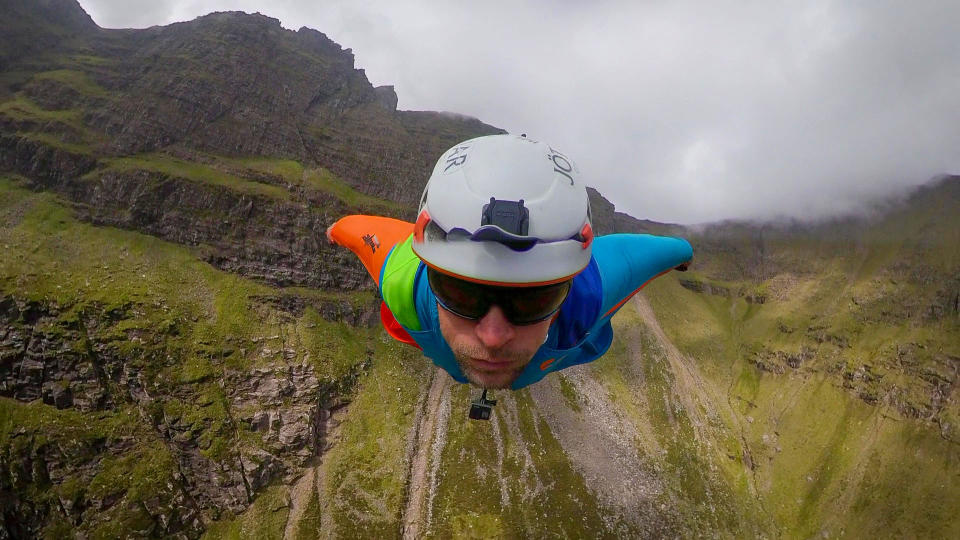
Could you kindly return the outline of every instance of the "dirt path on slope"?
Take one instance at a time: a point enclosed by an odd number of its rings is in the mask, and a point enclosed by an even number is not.
[[[709,423],[709,419],[705,417],[703,410],[710,411],[719,406],[728,404],[726,396],[717,394],[702,378],[698,372],[691,365],[692,361],[680,352],[673,342],[665,335],[647,298],[642,293],[636,295],[631,302],[644,323],[652,332],[663,349],[670,363],[671,368],[676,377],[677,394],[701,438],[707,440],[705,431]],[[728,417],[737,418],[733,410],[726,411]],[[707,399],[708,403],[698,403],[698,397]]]
[[[350,406],[341,406],[329,410],[327,418],[323,420],[321,426],[320,455],[312,459],[302,476],[292,486],[289,494],[290,510],[285,527],[283,540],[292,540],[295,536],[303,515],[315,491],[322,501],[325,475],[325,464],[322,456],[335,444],[340,440],[340,429],[341,423]]]
[[[284,532],[283,536],[284,540],[293,540],[297,527],[315,489],[319,490],[319,483],[317,480],[320,475],[321,466],[316,465],[306,469],[304,474],[292,487],[289,495],[291,507]]]
[[[676,378],[677,394],[693,423],[697,437],[703,442],[709,442],[712,436],[707,431],[719,429],[709,426],[728,426],[722,431],[732,430],[740,440],[743,453],[742,457],[750,491],[767,517],[771,516],[760,496],[758,475],[752,464],[753,457],[742,419],[730,402],[730,390],[725,394],[707,384],[693,366],[693,360],[682,354],[663,331],[647,298],[642,293],[634,296],[633,304],[644,323],[651,330],[666,353]],[[719,438],[718,433],[712,437]],[[723,414],[719,411],[722,406]],[[711,416],[715,421],[711,423]]]
[[[429,508],[435,486],[436,466],[439,460],[439,453],[445,443],[446,431],[449,409],[443,407],[444,403],[449,403],[449,393],[453,380],[438,368],[434,373],[430,388],[421,413],[415,435],[414,452],[408,479],[407,503],[403,519],[403,539],[417,539],[424,535],[429,525]],[[434,466],[430,467],[432,461]]]

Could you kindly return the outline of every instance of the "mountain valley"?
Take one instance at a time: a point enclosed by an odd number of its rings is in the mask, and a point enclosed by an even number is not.
[[[231,538],[482,537],[960,537],[960,179],[942,176],[865,216],[810,223],[714,223],[695,227],[651,222],[623,215],[595,189],[590,191],[597,231],[681,235],[693,243],[695,259],[688,273],[672,272],[646,286],[615,318],[616,341],[605,359],[558,373],[523,391],[500,393],[492,422],[471,422],[465,413],[476,390],[455,383],[415,350],[391,340],[378,325],[379,298],[363,268],[348,251],[328,245],[323,231],[343,214],[368,213],[413,220],[422,188],[437,155],[461,139],[504,131],[467,116],[399,109],[392,87],[373,87],[347,50],[313,29],[287,30],[263,14],[215,13],[192,21],[141,30],[100,29],[74,0],[0,1],[7,13],[0,42],[0,484],[0,538],[125,537]]]

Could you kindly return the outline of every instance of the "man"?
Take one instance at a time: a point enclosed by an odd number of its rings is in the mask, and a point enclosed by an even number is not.
[[[465,141],[448,150],[438,161],[424,191],[416,223],[371,216],[347,216],[326,231],[331,242],[350,248],[363,262],[382,294],[381,319],[390,336],[415,346],[458,381],[489,389],[520,389],[539,380],[549,373],[601,357],[612,343],[611,316],[650,280],[674,268],[685,270],[693,252],[688,242],[682,239],[647,235],[617,234],[594,238],[587,192],[573,161],[547,144],[511,135],[493,135]]]

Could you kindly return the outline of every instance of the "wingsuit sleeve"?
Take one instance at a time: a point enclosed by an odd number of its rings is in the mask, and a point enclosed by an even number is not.
[[[681,238],[668,237],[640,234],[613,234],[596,238],[593,245],[593,253],[599,267],[603,292],[602,298],[601,317],[609,317],[614,313],[649,282],[677,267],[684,269],[692,259],[693,252],[690,243]]]
[[[390,218],[364,215],[351,215],[340,219],[327,229],[327,237],[330,242],[350,249],[361,261],[375,283],[380,287],[381,270],[394,246],[409,237],[415,224]],[[380,317],[385,330],[395,339],[419,348],[416,343],[397,321],[385,302],[381,302]]]
[[[375,283],[379,286],[381,269],[392,247],[396,244],[404,240],[411,235],[415,224],[391,218],[365,215],[352,215],[341,218],[327,229],[327,237],[330,242],[350,249],[361,261]]]

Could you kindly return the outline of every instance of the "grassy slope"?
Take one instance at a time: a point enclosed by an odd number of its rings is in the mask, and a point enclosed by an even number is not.
[[[425,382],[429,380],[429,364],[423,360],[418,351],[400,344],[383,334],[375,343],[374,362],[367,376],[362,380],[342,426],[340,442],[323,457],[324,484],[321,504],[317,504],[319,528],[323,536],[381,538],[391,537],[397,534],[405,502],[408,467],[407,450],[408,436],[413,426],[415,408],[419,395],[426,392]],[[300,526],[300,538],[312,538],[311,527]],[[309,512],[304,521],[311,522]]]
[[[20,189],[15,178],[0,178],[0,243],[5,255],[0,261],[0,294],[51,309],[55,315],[36,331],[56,339],[91,318],[105,321],[102,327],[88,329],[88,337],[67,345],[82,355],[94,342],[142,372],[143,382],[158,398],[147,408],[120,401],[115,411],[85,414],[58,410],[38,403],[27,404],[3,399],[0,448],[10,452],[27,441],[39,446],[48,439],[61,446],[80,445],[79,458],[92,464],[94,477],[66,477],[61,484],[30,486],[30,499],[42,503],[50,492],[90,483],[70,496],[85,498],[106,496],[97,486],[126,493],[121,501],[84,524],[93,535],[109,534],[105,528],[133,519],[145,527],[138,503],[143,493],[162,492],[174,473],[172,455],[146,421],[153,417],[186,425],[198,441],[203,455],[213,462],[234,462],[237,449],[258,444],[259,435],[236,430],[221,382],[227,375],[270,363],[281,348],[296,342],[297,359],[312,363],[319,380],[333,381],[349,376],[367,356],[367,349],[381,349],[375,333],[324,320],[309,306],[299,317],[253,301],[253,297],[295,295],[314,301],[370,302],[365,295],[345,295],[300,289],[283,291],[215,270],[183,248],[141,234],[79,223],[53,195]],[[118,432],[134,438],[135,444],[123,453],[103,460],[97,443],[84,449],[83,440],[102,441]],[[26,429],[27,436],[13,434],[18,429]]]
[[[429,379],[428,366],[414,350],[382,336],[372,342],[374,361],[361,378],[340,429],[340,440],[323,457],[318,469],[323,479],[320,493],[313,489],[304,513],[294,528],[295,538],[304,540],[334,537],[359,538],[390,538],[398,533],[406,493],[407,467],[407,438],[414,421],[414,406],[420,393],[425,392],[424,381]],[[259,500],[240,516],[220,521],[208,530],[204,539],[281,538],[286,524],[287,487],[277,486],[272,497],[282,497],[282,504],[260,504]]]
[[[359,305],[368,301],[367,293],[343,294],[295,288],[284,291],[219,271],[198,260],[189,249],[136,233],[78,223],[54,196],[19,189],[11,178],[0,178],[0,216],[3,226],[0,239],[7,254],[0,263],[0,283],[3,291],[16,297],[57,306],[66,319],[85,309],[135,311],[136,316],[120,323],[117,331],[126,335],[137,329],[176,329],[167,336],[166,347],[175,347],[189,359],[218,347],[224,366],[243,370],[259,360],[261,349],[278,345],[280,338],[268,337],[281,333],[284,316],[250,300],[254,297],[293,294],[315,302],[341,300]],[[345,326],[325,321],[309,307],[293,326],[303,355],[316,359],[357,356],[357,349],[338,354]],[[318,366],[328,376],[341,376],[348,371],[347,366],[332,366],[325,362]]]
[[[242,515],[234,519],[225,519],[211,525],[204,534],[203,539],[209,539],[239,540],[247,538],[265,540],[282,540],[284,528],[289,514],[289,490],[287,486],[278,485],[267,488]]]
[[[691,292],[667,276],[646,289],[666,333],[696,364],[710,395],[724,396],[736,419],[720,403],[704,429],[705,411],[684,410],[678,373],[630,305],[615,319],[619,339],[607,357],[589,368],[629,419],[644,430],[636,446],[667,483],[664,499],[680,511],[681,530],[760,534],[773,528],[792,538],[825,532],[858,536],[886,533],[952,536],[959,531],[952,509],[960,498],[957,444],[946,441],[931,422],[905,417],[897,406],[922,384],[907,374],[889,371],[878,385],[841,375],[867,363],[879,370],[893,343],[917,342],[956,355],[957,320],[912,318],[906,326],[869,314],[887,311],[896,314],[901,288],[881,286],[902,248],[887,243],[827,262],[817,277],[774,278],[764,285],[771,297],[765,305]],[[220,272],[197,260],[189,250],[138,234],[77,223],[54,196],[18,189],[16,178],[0,180],[0,243],[8,255],[0,263],[0,287],[6,295],[59,307],[60,319],[44,331],[69,328],[81,313],[136,313],[116,321],[98,337],[134,358],[166,396],[160,413],[187,419],[211,460],[226,459],[234,444],[256,444],[256,437],[234,438],[222,390],[215,383],[227,370],[244,370],[263,362],[262,349],[283,347],[275,336],[288,335],[324,378],[345,377],[370,350],[376,359],[361,380],[342,428],[342,442],[324,457],[325,491],[315,497],[298,532],[300,537],[390,535],[398,531],[405,493],[407,438],[428,366],[411,351],[386,340],[379,332],[357,335],[355,329],[322,320],[311,308],[296,320],[249,300],[255,296],[292,294],[326,300],[328,293],[307,290],[281,291]],[[437,536],[477,536],[576,532],[591,535],[630,530],[599,503],[562,451],[525,392],[504,400],[492,424],[470,422],[454,410],[441,460],[431,533]],[[123,493],[122,501],[86,525],[93,534],[108,534],[117,523],[130,528],[150,526],[136,505],[143,493],[160,490],[173,473],[172,454],[141,420],[146,412],[124,403],[114,412],[89,415],[3,399],[2,445],[14,449],[16,428],[62,443],[132,435],[138,443],[123,454],[94,462],[94,476],[35,486],[35,496],[100,497],[109,485]],[[268,488],[243,516],[221,522],[208,532],[211,538],[269,537],[278,533],[286,519],[286,487]],[[816,350],[799,368],[773,374],[748,361],[764,350],[798,353],[805,345]],[[860,395],[871,390],[889,392],[894,380],[897,400],[868,404]],[[175,360],[159,365],[151,362],[150,347],[160,347]],[[469,390],[457,386],[452,402],[467,403]],[[574,388],[560,385],[572,408],[578,403]],[[147,332],[160,337],[138,344],[129,338]],[[639,376],[628,367],[638,356],[644,358]],[[296,168],[291,165],[262,161],[252,166]],[[938,264],[946,270],[954,262],[947,257]],[[54,519],[50,531],[66,526]]]
[[[750,473],[763,507],[787,537],[806,537],[822,532],[863,537],[886,534],[952,538],[960,534],[960,522],[953,513],[960,499],[957,471],[960,464],[960,445],[941,434],[941,423],[955,414],[955,401],[940,409],[931,400],[936,374],[955,380],[960,330],[956,314],[936,318],[924,315],[957,269],[957,231],[941,219],[944,207],[937,200],[931,205],[914,206],[896,214],[859,237],[860,243],[852,252],[816,240],[779,246],[780,257],[819,263],[816,274],[780,275],[758,285],[769,294],[767,304],[749,304],[742,299],[707,295],[682,288],[676,279],[660,279],[646,291],[668,336],[688,355],[696,359],[700,372],[743,418],[743,435],[754,468]],[[781,373],[757,368],[758,357],[779,368]],[[803,359],[796,369],[781,360],[790,356]],[[747,282],[735,284],[749,290],[759,286]],[[912,352],[906,359],[897,353],[907,347]]]
[[[608,389],[612,402],[643,432],[636,445],[658,473],[666,488],[662,498],[679,513],[679,527],[683,535],[696,535],[711,531],[722,536],[739,536],[747,532],[757,535],[769,527],[752,496],[741,468],[731,465],[728,455],[737,455],[738,442],[724,426],[733,419],[724,417],[724,409],[684,381],[681,367],[671,362],[663,346],[643,322],[632,303],[625,305],[614,319],[615,341],[605,357],[590,366],[591,372]]]
[[[89,181],[107,172],[151,171],[196,182],[228,187],[235,191],[263,195],[280,200],[290,200],[292,191],[317,192],[333,196],[346,206],[359,212],[383,215],[403,215],[408,209],[392,201],[385,201],[359,192],[323,168],[306,168],[298,161],[259,157],[195,155],[196,161],[183,159],[160,153],[148,153],[139,155],[102,158],[98,168],[87,175]],[[44,109],[32,101],[21,91],[0,102],[0,116],[18,126],[17,136],[76,153],[92,155],[105,153],[107,137],[86,126],[81,109]],[[83,98],[108,102],[113,97],[81,70],[61,69],[33,74],[26,83],[53,85],[66,95],[75,94]],[[78,57],[61,60],[67,64],[96,64],[96,57]],[[274,183],[247,179],[248,173],[273,176]]]
[[[475,390],[463,385],[456,385],[451,392],[451,409],[446,440],[437,472],[437,488],[431,511],[432,520],[428,536],[440,538],[539,537],[554,536],[590,537],[607,536],[613,531],[630,535],[630,528],[601,506],[573,466],[525,390],[514,394],[499,392],[496,412],[490,422],[471,421],[465,412]]]

